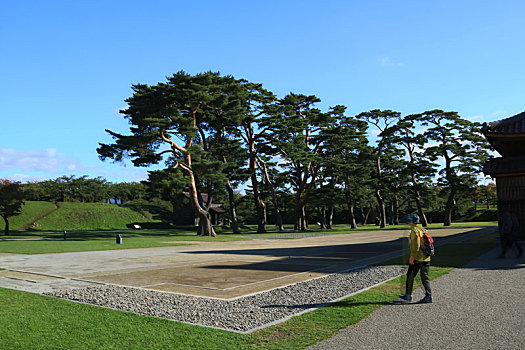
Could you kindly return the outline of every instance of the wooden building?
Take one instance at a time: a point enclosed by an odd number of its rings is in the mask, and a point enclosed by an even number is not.
[[[498,200],[498,211],[500,218],[505,211],[513,212],[517,217],[520,224],[519,230],[521,239],[525,239],[525,112],[519,114],[509,118],[489,123],[483,125],[482,132],[488,141],[501,156],[497,158],[493,158],[486,163],[483,170],[484,173],[496,179],[497,194]]]
[[[198,218],[195,213],[192,206],[189,202],[189,195],[188,191],[183,193],[188,200],[184,205],[174,210],[174,218],[173,223],[176,225],[198,225]],[[227,210],[222,207],[223,202],[212,202],[209,209],[213,226],[214,225],[220,225],[224,224],[224,214]],[[206,203],[208,200],[208,194],[206,193],[201,194],[202,201]]]

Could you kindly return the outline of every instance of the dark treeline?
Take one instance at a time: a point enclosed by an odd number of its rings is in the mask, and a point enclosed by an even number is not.
[[[181,178],[177,180],[172,171],[151,171],[147,181],[133,182],[111,183],[100,177],[96,178],[65,176],[50,180],[21,184],[24,199],[31,201],[68,202],[103,202],[124,205],[141,212],[147,211],[168,224],[173,222],[177,209],[188,203],[188,199],[181,193],[186,190]],[[349,205],[346,190],[342,188],[331,189],[326,187],[316,189],[305,209],[305,218],[316,227],[330,229],[332,224],[346,223],[355,228],[359,225],[372,224],[380,225],[380,215],[377,202],[371,194],[371,189],[362,188],[363,196]],[[494,184],[476,185],[473,189],[463,193],[454,209],[454,217],[463,217],[480,209],[493,209],[496,204],[496,189]],[[445,191],[435,183],[423,190],[422,204],[429,221],[442,221],[446,200]],[[258,224],[252,192],[242,193],[235,191],[233,196],[238,224]],[[280,223],[294,223],[294,194],[282,189],[274,190],[279,203]],[[272,200],[272,191],[262,186],[262,200],[267,204],[267,223],[279,226]],[[417,206],[409,197],[409,193],[403,191],[398,194],[398,213],[411,213],[417,211]],[[388,224],[396,224],[396,220],[394,202],[388,201],[386,212]],[[216,202],[222,202],[227,209],[231,209],[226,191],[216,193]],[[231,217],[228,212],[224,218],[231,224]],[[487,216],[482,220],[493,220],[495,217]]]
[[[428,220],[439,220],[449,226],[461,200],[474,196],[481,165],[486,161],[488,145],[480,133],[480,124],[462,118],[455,112],[432,110],[405,116],[390,110],[374,110],[353,116],[348,115],[345,106],[335,105],[323,110],[318,107],[320,100],[317,96],[292,93],[280,98],[258,84],[213,72],[191,75],[181,71],[167,78],[167,82],[151,86],[139,84],[133,86],[133,95],[126,100],[128,107],[121,112],[130,124],[130,134],[124,135],[106,130],[115,139],[113,144],[101,144],[97,151],[102,159],[118,161],[128,158],[138,167],[165,162],[167,170],[151,172],[143,193],[135,198],[160,198],[175,206],[181,201],[188,200],[199,222],[198,235],[215,235],[210,214],[211,205],[221,200],[229,210],[228,218],[235,233],[243,221],[257,224],[259,232],[266,232],[266,224],[275,224],[281,230],[284,223],[293,223],[296,230],[305,230],[312,222],[328,229],[334,221],[347,223],[354,227],[359,224],[373,222],[382,227],[399,222],[401,216],[409,212],[417,212],[425,225]],[[124,202],[130,198],[114,190],[101,179],[81,179],[70,180],[108,189],[106,194],[96,200],[119,199]],[[78,186],[69,192],[57,191],[61,199],[95,200]],[[187,191],[188,197],[180,196]]]
[[[93,178],[86,176],[77,177],[73,176],[63,176],[55,179],[37,182],[31,182],[23,184],[24,198],[31,201],[70,202],[100,202],[115,203],[119,204],[146,197],[146,185],[134,182],[128,183],[110,183],[101,177]]]

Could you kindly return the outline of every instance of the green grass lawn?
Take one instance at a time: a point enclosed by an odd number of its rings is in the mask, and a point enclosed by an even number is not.
[[[36,218],[54,209],[55,205],[49,202],[35,201],[27,201],[22,207],[22,211],[20,215],[14,216],[8,218],[9,222],[10,230],[19,230],[23,226],[28,223],[32,221]],[[5,227],[5,223],[3,219],[0,219],[0,230],[3,234]]]
[[[291,228],[285,232],[271,231],[265,234],[245,233],[239,235],[231,234],[229,229],[217,227],[217,237],[206,237],[196,236],[195,229],[183,228],[140,230],[93,230],[67,231],[66,240],[63,239],[63,231],[50,232],[28,231],[14,233],[7,239],[32,239],[30,240],[6,240],[0,241],[0,253],[36,254],[69,252],[125,249],[159,247],[177,245],[181,241],[188,241],[201,242],[205,241],[220,242],[261,238],[278,234],[296,234],[298,238],[305,232],[294,232]],[[346,225],[335,225],[332,230],[313,230],[306,232],[313,234],[344,234],[377,230],[377,226],[367,226],[351,229]],[[494,225],[494,223],[455,223],[452,227],[477,227]],[[387,229],[409,230],[408,225],[389,226]],[[116,234],[122,235],[123,244],[116,244]],[[436,224],[431,224],[429,230],[440,227]],[[252,232],[250,226],[246,227],[247,232]]]
[[[116,230],[112,229],[102,230],[91,230],[67,231],[66,240],[63,239],[63,231],[50,232],[28,231],[12,233],[7,239],[32,239],[30,240],[6,240],[0,241],[0,253],[36,254],[87,251],[94,251],[172,246],[181,241],[190,241],[201,242],[205,241],[220,242],[261,238],[278,234],[292,234],[286,238],[293,238],[294,233],[299,237],[305,232],[294,232],[291,227],[284,232],[270,231],[265,234],[257,234],[251,231],[252,227],[246,226],[246,232],[238,235],[231,234],[229,228],[217,227],[217,237],[206,237],[196,236],[195,229],[183,228],[140,230]],[[345,234],[359,232],[376,231],[377,227],[372,225],[351,229],[346,225],[336,225],[330,230],[312,230],[305,233],[318,234]],[[451,227],[478,227],[495,225],[495,223],[456,223]],[[409,225],[388,226],[387,229],[409,230]],[[122,235],[123,244],[116,244],[116,234]],[[443,227],[438,224],[430,224],[429,229]]]
[[[404,283],[403,276],[367,291],[314,311],[293,318],[283,323],[246,335],[196,326],[87,305],[34,294],[0,288],[0,318],[2,322],[0,341],[0,349],[301,349],[330,337],[340,330],[358,322],[367,317],[376,309],[395,300],[401,291],[401,287]],[[495,244],[495,233],[472,240],[469,242],[439,246],[431,268],[431,280],[439,277],[462,265],[493,248]],[[387,262],[384,264],[400,264],[402,257]]]
[[[330,229],[319,229],[317,225],[310,225],[306,232],[297,232],[293,230],[293,225],[284,225],[284,232],[277,231],[273,225],[267,225],[268,234],[274,235],[281,233],[295,233],[299,234],[304,233],[318,233],[322,234],[333,233],[346,233],[370,231],[385,230],[393,230],[408,229],[410,228],[408,224],[389,225],[384,229],[380,229],[379,226],[373,225],[358,226],[356,229],[351,229],[348,224],[336,224]],[[451,228],[464,227],[470,227],[493,226],[497,225],[497,222],[488,221],[486,222],[453,222]],[[255,233],[256,231],[257,225],[246,225],[241,231],[248,233]],[[441,228],[444,228],[443,223],[432,223],[427,226],[429,230]],[[227,229],[219,229],[218,232],[232,232],[226,228]]]
[[[180,243],[181,241],[200,242],[206,241],[219,242],[239,240],[244,239],[237,235],[222,235],[215,237],[204,237],[196,236],[194,232],[181,229],[175,229],[171,230],[116,230],[94,231],[77,231],[67,232],[65,241],[63,233],[36,233],[13,236],[10,238],[23,239],[30,239],[28,240],[8,240],[0,241],[0,253],[35,254],[106,250],[128,249],[158,247],[179,245],[188,243]],[[116,234],[120,234],[122,238],[122,244],[116,244]]]

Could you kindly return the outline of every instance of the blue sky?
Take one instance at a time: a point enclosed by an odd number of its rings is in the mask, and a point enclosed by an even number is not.
[[[111,142],[104,129],[125,133],[128,129],[127,122],[118,113],[131,93],[131,83],[155,84],[181,69],[193,74],[211,70],[260,83],[281,97],[290,92],[316,95],[323,100],[321,108],[343,103],[351,116],[375,108],[396,110],[404,115],[434,109],[457,111],[462,117],[481,122],[505,118],[525,111],[525,1],[401,1],[286,1],[155,1],[97,1],[31,1],[0,1],[0,177],[24,182],[68,175],[102,176],[112,182],[135,181],[147,178],[147,169],[99,161],[96,151],[99,142]]]

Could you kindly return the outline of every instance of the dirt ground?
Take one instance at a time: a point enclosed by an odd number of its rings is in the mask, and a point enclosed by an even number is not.
[[[384,260],[400,254],[407,246],[408,231],[398,230],[389,230],[348,234],[322,235],[293,239],[258,239],[230,242],[193,242],[189,245],[168,247],[109,251],[32,255],[0,254],[0,267],[7,269],[0,272],[0,285],[16,289],[16,283],[23,285],[29,283],[36,288],[40,282],[43,287],[53,285],[53,279],[65,286],[69,282],[89,282],[113,284],[200,296],[229,299],[271,289]],[[437,245],[490,231],[495,228],[464,228],[446,229],[432,229]]]

